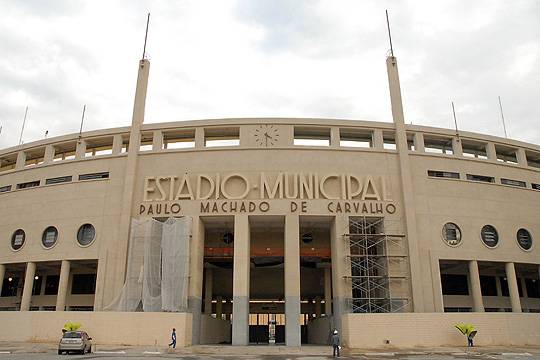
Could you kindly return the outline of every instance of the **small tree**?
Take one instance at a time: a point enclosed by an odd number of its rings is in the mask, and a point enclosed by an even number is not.
[[[472,347],[473,345],[473,339],[477,332],[476,328],[471,324],[457,324],[453,326],[461,332],[461,333],[467,337],[468,345],[468,346]]]
[[[63,329],[67,331],[74,331],[78,330],[81,326],[81,324],[80,323],[76,323],[69,321],[64,325],[64,327]]]

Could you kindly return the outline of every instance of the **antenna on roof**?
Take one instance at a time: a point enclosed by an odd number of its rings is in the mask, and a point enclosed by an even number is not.
[[[391,37],[391,33],[390,29],[389,20],[388,10],[385,10],[386,14],[386,19],[388,32],[389,40],[390,45],[391,57],[394,57],[392,41]]]
[[[502,121],[503,127],[505,138],[507,138],[507,132],[505,124],[505,119],[504,117],[502,105],[501,98],[502,97],[498,96],[498,99],[500,110]]]
[[[86,105],[84,105],[83,108],[81,120],[79,135],[78,139],[78,143],[80,143],[82,138],[82,132],[84,120]]]
[[[143,51],[142,57],[143,61],[145,58],[146,50],[147,38],[149,26],[150,13],[148,13],[147,20],[145,36]]]
[[[28,109],[29,109],[27,105],[25,111],[25,112],[23,120],[19,142],[19,145],[23,144],[22,143],[22,139],[25,125],[27,117]]]
[[[454,120],[455,128],[457,139],[459,142],[459,135],[457,121],[455,110],[454,102],[453,101],[451,102],[452,106],[453,116]]]

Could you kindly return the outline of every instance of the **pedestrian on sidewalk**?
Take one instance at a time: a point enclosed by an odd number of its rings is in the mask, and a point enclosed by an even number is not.
[[[172,330],[171,338],[172,342],[167,346],[171,347],[171,345],[174,350],[176,346],[176,330],[174,327]]]
[[[340,340],[339,335],[337,329],[335,329],[331,338],[331,342],[333,349],[333,357],[336,357],[336,353],[338,358],[340,355]]]

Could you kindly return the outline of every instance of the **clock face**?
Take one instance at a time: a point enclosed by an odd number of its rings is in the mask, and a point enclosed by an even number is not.
[[[258,146],[266,147],[275,145],[277,143],[279,136],[278,130],[275,126],[266,124],[264,125],[259,125],[255,130],[254,136],[256,142]]]

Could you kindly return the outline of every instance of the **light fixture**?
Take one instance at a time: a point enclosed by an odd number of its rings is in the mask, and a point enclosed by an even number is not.
[[[14,279],[11,277],[9,277],[8,280],[10,282]]]
[[[36,280],[40,279],[39,278],[39,276],[37,275],[33,278]]]

